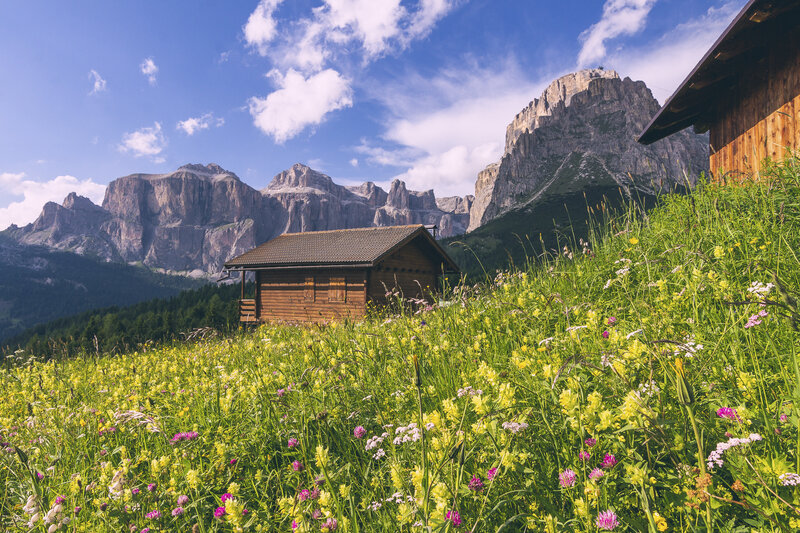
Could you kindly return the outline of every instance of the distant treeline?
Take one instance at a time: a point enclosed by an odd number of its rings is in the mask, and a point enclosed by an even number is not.
[[[211,284],[194,290],[185,291],[171,298],[152,300],[126,307],[112,307],[94,310],[48,322],[29,329],[5,342],[1,353],[7,355],[21,348],[30,354],[47,358],[71,356],[81,353],[112,353],[129,351],[149,341],[165,341],[184,338],[201,328],[211,328],[218,331],[227,332],[238,327],[238,301],[242,287],[238,284],[218,286]],[[252,293],[253,287],[247,287],[248,294]]]

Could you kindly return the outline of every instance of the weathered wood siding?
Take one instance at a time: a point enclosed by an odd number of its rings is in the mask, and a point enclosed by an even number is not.
[[[438,290],[438,275],[441,271],[441,264],[431,259],[431,254],[427,254],[420,248],[420,243],[415,240],[402,247],[393,254],[382,261],[369,273],[369,297],[379,303],[384,302],[387,290],[398,289],[405,298],[420,298]]]
[[[750,54],[752,61],[747,61],[737,82],[730,90],[721,94],[710,130],[710,169],[718,179],[742,179],[759,171],[761,162],[768,157],[776,160],[784,158],[786,146],[793,150],[800,150],[800,32],[789,32],[770,43],[764,43],[768,50],[754,48]]]
[[[365,270],[318,270],[266,270],[257,272],[257,295],[259,319],[263,321],[315,322],[335,319],[364,317],[366,308],[366,294],[365,290],[366,274]]]

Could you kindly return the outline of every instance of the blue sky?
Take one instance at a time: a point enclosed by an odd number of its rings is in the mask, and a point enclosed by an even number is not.
[[[186,163],[218,163],[255,188],[264,188],[275,174],[300,161],[346,184],[371,180],[385,185],[394,178],[404,179],[412,189],[434,189],[438,196],[471,194],[478,171],[501,156],[506,124],[554,78],[579,68],[603,65],[631,78],[644,80],[663,103],[744,4],[745,0],[563,0],[557,3],[534,0],[303,0],[98,2],[77,0],[72,2],[0,2],[0,203],[0,227],[33,221],[45,201],[60,201],[72,190],[101,203],[106,183],[133,172],[163,173]]]

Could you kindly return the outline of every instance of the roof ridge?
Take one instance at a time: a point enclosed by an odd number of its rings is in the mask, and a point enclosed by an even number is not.
[[[424,228],[424,224],[408,224],[404,225],[380,226],[375,226],[356,228],[345,228],[330,230],[306,231],[284,233],[274,238],[274,239],[290,236],[316,234],[330,233],[349,232],[374,230],[387,230],[403,228],[420,227]]]

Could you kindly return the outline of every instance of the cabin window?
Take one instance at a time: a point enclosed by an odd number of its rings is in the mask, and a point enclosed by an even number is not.
[[[338,277],[332,276],[329,281],[328,296],[328,302],[346,302],[346,284],[345,277]]]
[[[313,275],[305,276],[304,289],[304,302],[315,302],[315,279]]]

